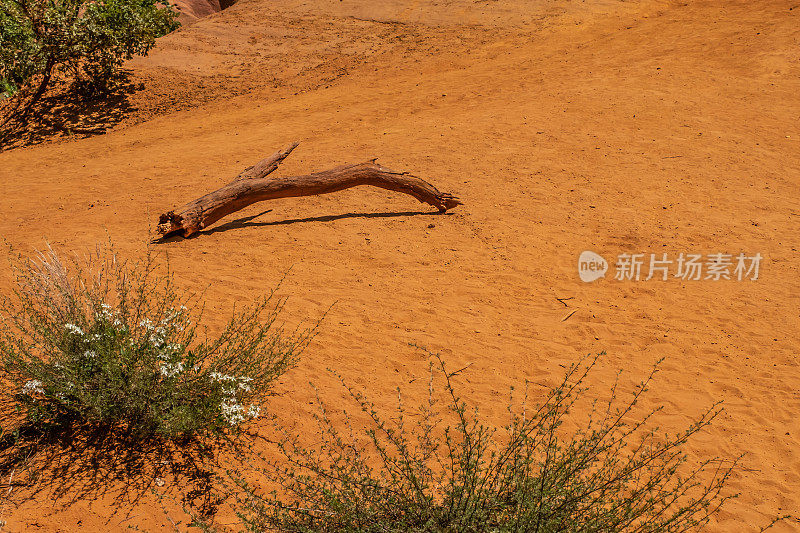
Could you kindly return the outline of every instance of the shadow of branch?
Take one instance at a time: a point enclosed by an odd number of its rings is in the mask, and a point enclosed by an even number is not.
[[[253,220],[273,210],[270,209],[252,216],[242,217],[225,223],[207,230],[201,231],[190,237],[194,238],[240,229],[288,225],[306,223],[330,222],[340,220],[358,218],[368,219],[419,216],[450,216],[451,212],[427,211],[374,212],[353,212],[334,215],[328,215],[258,222]],[[170,235],[152,241],[157,244],[163,244],[182,241],[183,237],[176,235]]]

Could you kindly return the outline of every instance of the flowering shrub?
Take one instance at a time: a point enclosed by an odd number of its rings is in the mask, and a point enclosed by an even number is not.
[[[201,314],[196,296],[177,290],[168,270],[160,274],[149,254],[143,263],[132,265],[98,255],[86,266],[73,261],[70,272],[52,250],[29,263],[16,266],[17,288],[0,306],[4,316],[0,328],[0,375],[27,425],[41,430],[66,424],[93,424],[124,429],[127,434],[139,437],[157,436],[170,438],[227,433],[259,415],[259,402],[278,377],[293,365],[308,339],[308,334],[286,336],[274,323],[283,302],[267,296],[243,312],[235,313],[218,337],[200,339],[196,327]]]
[[[480,421],[478,412],[459,397],[454,378],[462,371],[450,372],[438,355],[433,354],[427,401],[412,409],[404,406],[399,388],[397,410],[384,417],[364,394],[341,380],[358,411],[366,417],[365,438],[359,438],[355,419],[338,407],[329,410],[319,398],[318,424],[310,445],[304,444],[313,428],[303,427],[303,434],[282,430],[283,438],[277,442],[279,460],[260,455],[246,467],[227,471],[237,496],[235,509],[246,531],[347,532],[683,532],[703,527],[732,496],[726,485],[738,460],[711,458],[689,465],[685,444],[712,422],[720,412],[718,405],[711,406],[686,428],[675,434],[662,434],[651,420],[660,409],[636,408],[658,367],[623,400],[618,399],[618,381],[612,387],[607,403],[586,398],[586,378],[598,358],[584,358],[568,369],[562,380],[547,392],[539,404],[529,405],[526,393],[521,406],[508,402],[510,420],[503,433]],[[588,421],[576,419],[573,409],[578,401],[590,410]],[[278,490],[266,491],[258,483],[258,476]],[[576,429],[568,430],[564,422],[578,422]]]

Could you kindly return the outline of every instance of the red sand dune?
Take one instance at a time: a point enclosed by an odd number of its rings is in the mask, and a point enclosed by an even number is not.
[[[178,20],[184,25],[192,23],[201,18],[211,15],[229,7],[235,3],[235,0],[176,0],[172,4],[179,13]]]

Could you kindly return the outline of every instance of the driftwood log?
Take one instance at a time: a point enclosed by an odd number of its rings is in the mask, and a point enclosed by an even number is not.
[[[271,155],[245,170],[230,183],[177,209],[160,215],[157,231],[162,236],[177,234],[187,237],[207,227],[225,216],[242,209],[254,203],[273,199],[326,194],[361,185],[368,185],[410,195],[422,202],[434,206],[442,212],[462,204],[458,198],[450,194],[440,192],[431,184],[419,178],[404,172],[396,172],[382,167],[373,160],[358,164],[340,166],[332,169],[307,175],[284,177],[268,177],[300,143],[295,143],[290,146]]]

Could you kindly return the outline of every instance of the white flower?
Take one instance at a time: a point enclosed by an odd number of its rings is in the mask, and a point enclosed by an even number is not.
[[[101,303],[101,313],[104,318],[108,320],[109,320],[114,317],[115,312],[114,314],[113,308],[109,305],[105,303]]]
[[[234,400],[225,400],[221,405],[222,416],[230,426],[234,426],[238,425],[246,419],[242,412],[245,409]]]
[[[30,380],[25,383],[22,389],[22,393],[26,395],[40,394],[44,394],[44,390],[42,387],[42,382],[38,380]]]
[[[97,358],[97,354],[95,351],[91,350],[87,350],[84,354],[84,356],[90,359],[95,359]]]
[[[164,363],[160,370],[161,375],[170,378],[184,371],[184,365],[181,361],[173,364],[168,363]]]
[[[64,325],[64,326],[67,331],[76,335],[82,336],[84,333],[81,328],[76,325],[69,323],[68,323]]]
[[[235,376],[223,374],[215,371],[210,373],[210,378],[214,381],[220,382],[225,381],[236,381],[237,379]]]
[[[177,310],[173,309],[169,309],[162,320],[160,321],[162,325],[166,326],[171,324],[181,318],[182,314],[186,307],[182,307],[181,309]]]
[[[214,371],[209,374],[210,380],[217,382],[227,382],[227,384],[222,386],[223,393],[230,395],[234,395],[237,389],[241,390],[245,392],[250,392],[252,388],[250,384],[253,380],[253,378],[246,376],[236,377],[236,376],[224,374]]]
[[[260,407],[254,404],[249,406],[249,408],[245,411],[244,407],[237,403],[235,399],[229,399],[222,402],[221,407],[222,416],[229,425],[235,426],[244,422],[248,419],[254,419],[260,415]]]

